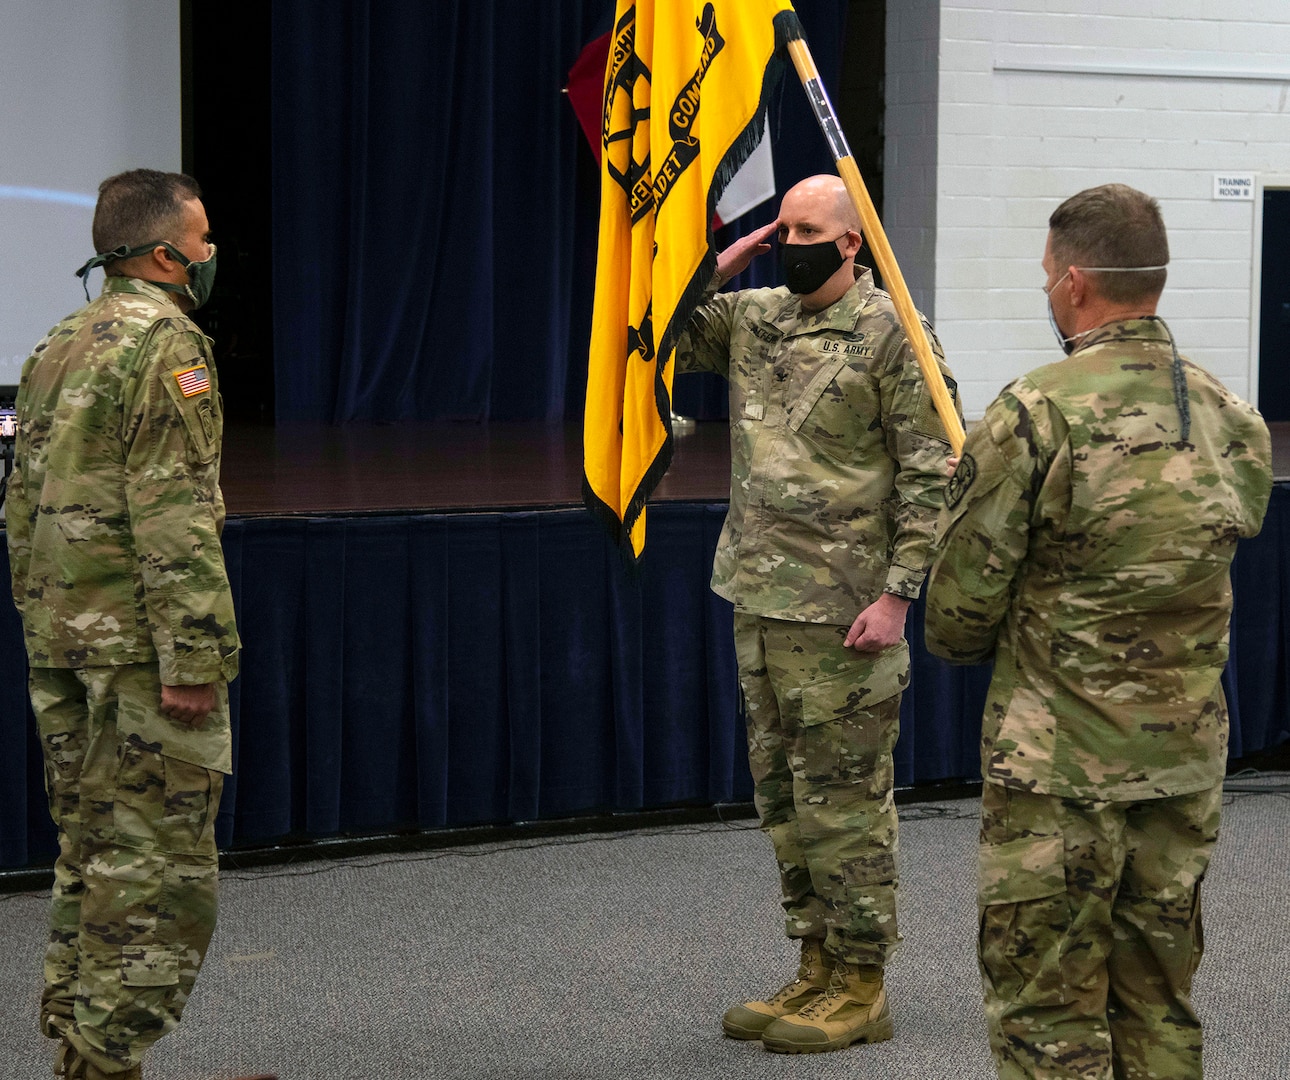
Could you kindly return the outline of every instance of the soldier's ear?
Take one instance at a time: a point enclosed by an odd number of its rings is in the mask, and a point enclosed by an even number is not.
[[[167,271],[171,271],[174,267],[179,265],[179,261],[174,256],[164,245],[158,244],[153,247],[149,253],[149,258],[153,260],[158,266]]]
[[[1068,267],[1071,305],[1078,307],[1083,305],[1088,297],[1089,278],[1079,267]]]

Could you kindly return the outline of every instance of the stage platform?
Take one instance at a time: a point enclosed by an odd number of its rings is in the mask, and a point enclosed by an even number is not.
[[[749,801],[752,793],[739,710],[729,605],[708,590],[711,561],[728,498],[728,431],[724,422],[707,422],[677,441],[673,465],[651,503],[645,557],[630,568],[581,504],[581,437],[577,428],[495,424],[324,428],[228,428],[222,481],[229,515],[223,542],[244,644],[241,675],[230,687],[236,770],[227,783],[216,835],[225,849],[422,830],[447,830]],[[1277,746],[1289,738],[1290,486],[1278,487],[1262,535],[1241,545],[1233,571],[1236,604],[1226,685],[1231,706],[1233,759]],[[989,669],[949,667],[922,649],[922,605],[914,605],[908,623],[914,675],[903,699],[895,778],[901,788],[976,780],[980,713]],[[48,865],[55,849],[44,798],[41,758],[27,704],[20,627],[12,605],[0,606],[0,869]],[[1277,425],[1277,475],[1290,479],[1290,425]],[[8,561],[0,561],[0,589],[8,590]]]
[[[484,510],[581,506],[582,438],[580,426],[565,425],[436,423],[427,425],[231,427],[226,430],[222,486],[230,516]],[[673,462],[651,501],[709,502],[729,499],[729,441],[726,421],[698,422],[693,433],[676,438]],[[1272,424],[1274,472],[1278,481],[1290,481],[1290,423]]]
[[[231,427],[226,431],[222,481],[228,514],[242,516],[297,514],[363,514],[409,511],[495,511],[582,506],[582,427],[569,425],[438,423],[427,425]],[[676,438],[672,465],[651,501],[726,501],[729,491],[729,440],[725,421],[698,423],[693,433]]]

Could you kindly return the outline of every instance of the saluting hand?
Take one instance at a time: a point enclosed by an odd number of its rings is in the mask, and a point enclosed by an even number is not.
[[[754,257],[770,250],[771,245],[765,241],[780,226],[777,218],[768,224],[738,239],[717,255],[717,273],[721,284],[725,284],[729,280],[746,269]]]

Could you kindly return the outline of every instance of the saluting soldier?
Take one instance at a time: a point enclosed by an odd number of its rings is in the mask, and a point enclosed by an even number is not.
[[[735,637],[757,807],[780,868],[787,935],[802,944],[799,971],[778,993],[730,1008],[722,1019],[725,1033],[782,1052],[823,1051],[891,1038],[892,1024],[883,981],[884,966],[900,939],[896,922],[897,836],[892,751],[897,738],[901,695],[910,677],[905,612],[922,587],[945,478],[949,441],[891,301],[853,261],[863,242],[858,217],[840,177],[807,178],[785,194],[778,219],[720,253],[715,279],[676,349],[677,370],[715,371],[729,380],[732,464],[730,505],[716,554],[711,587],[735,605]],[[714,291],[747,266],[777,232],[787,287],[720,293]]]
[[[1001,1078],[1201,1078],[1201,1027],[1190,1000],[1192,974],[1202,954],[1200,888],[1218,833],[1229,722],[1220,679],[1227,658],[1231,597],[1229,570],[1238,539],[1258,533],[1271,492],[1270,439],[1260,414],[1179,353],[1169,328],[1156,314],[1170,257],[1157,201],[1123,184],[1079,192],[1053,212],[1042,262],[1051,323],[1067,359],[1036,369],[1004,388],[972,431],[947,492],[941,546],[927,589],[926,638],[929,650],[956,663],[995,662],[982,725],[983,799],[979,856],[980,961],[992,1049]]]

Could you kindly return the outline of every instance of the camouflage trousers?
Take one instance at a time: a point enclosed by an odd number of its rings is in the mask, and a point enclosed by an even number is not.
[[[832,955],[859,965],[883,965],[900,940],[896,922],[897,818],[894,800],[892,751],[898,735],[901,690],[908,684],[909,650],[905,642],[880,654],[862,654],[841,645],[848,628],[763,618],[736,612],[735,640],[746,713],[750,765],[761,826],[771,839],[780,870],[787,933],[790,938],[821,938]]]
[[[1222,785],[1193,794],[1124,803],[1062,799],[987,783],[984,787],[979,858],[980,961],[991,1045],[1001,1079],[1090,1080],[1202,1080],[1201,1026],[1189,1000],[1192,977],[1202,953],[1200,886],[1218,836]]]
[[[161,744],[145,742],[136,732],[174,724],[159,714],[160,684],[156,664],[80,669],[31,669],[30,692],[43,748],[49,806],[59,837],[44,973],[41,1028],[49,1037],[64,1038],[89,1062],[109,1075],[137,1067],[146,1048],[177,1025],[214,930],[217,902],[217,852],[213,830],[223,783],[222,774],[162,752]],[[227,710],[227,694],[220,687],[217,709]]]

